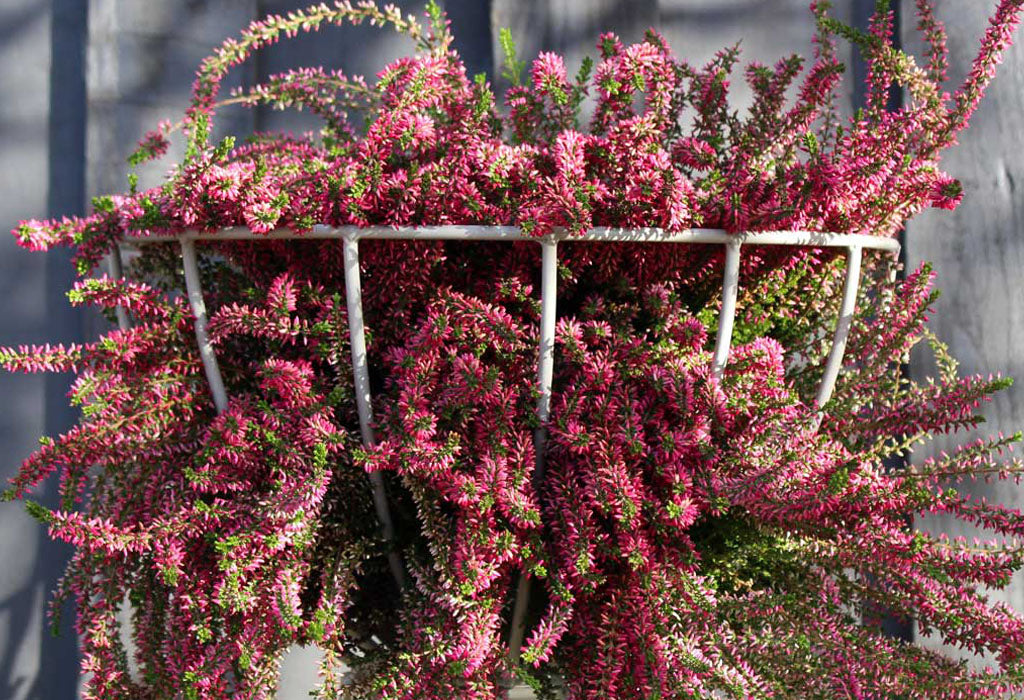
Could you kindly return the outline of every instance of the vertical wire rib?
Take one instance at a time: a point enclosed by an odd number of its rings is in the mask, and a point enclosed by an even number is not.
[[[825,367],[816,397],[816,405],[819,410],[817,425],[821,422],[822,415],[821,411],[831,398],[843,361],[846,346],[856,307],[856,300],[860,280],[862,249],[857,246],[851,246],[846,250],[847,263],[843,294],[832,345]]]
[[[362,441],[366,448],[375,445],[375,437],[372,426],[372,409],[370,383],[365,338],[365,329],[361,299],[361,287],[358,242],[356,236],[348,235],[343,240],[346,295],[355,396]],[[400,556],[394,548],[395,534],[394,524],[387,499],[383,477],[380,472],[369,473],[375,510],[382,527],[384,538],[389,547],[388,560],[392,575],[399,588],[404,589],[407,583],[404,566]]]
[[[540,424],[535,433],[535,444],[536,460],[535,481],[539,483],[543,476],[543,449],[546,438],[546,424],[549,418],[552,387],[557,306],[557,243],[553,240],[545,240],[542,244],[541,319],[537,378],[539,393],[537,405],[537,414]]]
[[[122,280],[124,276],[121,252],[119,245],[115,244],[109,256],[109,270],[111,278],[118,280]],[[130,329],[130,321],[125,307],[118,305],[115,310],[118,328],[123,331]]]
[[[537,416],[540,424],[534,434],[535,458],[534,485],[540,488],[544,472],[544,452],[547,435],[546,425],[550,416],[550,409],[553,373],[556,319],[557,315],[557,242],[553,239],[546,239],[541,242],[542,249],[541,272],[541,318],[540,325],[537,380],[539,394],[537,404]],[[523,571],[518,580],[509,634],[509,648],[513,663],[518,664],[525,635],[525,619],[529,602],[531,582],[529,576]]]
[[[728,361],[736,309],[736,305],[739,283],[739,269],[741,242],[737,240],[726,244],[726,250],[722,294],[722,304],[719,316],[719,323],[712,366],[712,374],[714,378],[720,380]]]
[[[180,238],[180,244],[185,276],[187,294],[195,320],[194,326],[198,347],[213,400],[218,414],[223,413],[227,408],[228,400],[218,362],[207,332],[208,318],[202,291],[194,240],[187,238]]]

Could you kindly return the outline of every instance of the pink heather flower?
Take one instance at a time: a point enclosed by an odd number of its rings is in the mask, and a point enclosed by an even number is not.
[[[552,94],[556,91],[566,89],[568,85],[567,71],[562,56],[549,52],[541,52],[533,63],[532,72],[533,89],[538,92]]]
[[[678,140],[673,148],[672,156],[684,167],[699,171],[708,170],[714,166],[716,158],[716,153],[713,147],[704,140],[693,138],[686,138]]]
[[[962,200],[964,195],[963,187],[959,181],[953,178],[944,175],[941,179],[935,181],[932,186],[932,196],[931,200],[932,206],[949,210],[955,210]]]
[[[164,156],[171,145],[166,135],[173,129],[170,121],[161,121],[156,130],[147,131],[142,140],[140,140],[135,150],[129,158],[129,163],[134,166],[146,161],[155,159]]]
[[[820,408],[814,402],[843,272],[826,250],[745,246],[733,347],[721,377],[709,368],[722,282],[720,248],[656,243],[560,245],[555,374],[548,422],[537,425],[538,246],[528,241],[504,244],[362,240],[359,246],[376,442],[362,444],[351,367],[343,249],[335,242],[310,240],[204,241],[200,249],[211,337],[230,400],[219,414],[206,387],[189,305],[172,289],[180,261],[165,245],[144,245],[123,280],[89,275],[116,242],[146,235],[243,226],[260,233],[328,226],[517,225],[534,236],[601,226],[666,229],[857,231],[890,236],[924,207],[954,208],[964,194],[958,182],[939,170],[939,157],[973,113],[1019,22],[1021,0],[1000,1],[964,86],[947,95],[945,33],[928,0],[914,0],[928,60],[920,69],[892,45],[892,14],[876,15],[865,48],[872,107],[840,126],[836,37],[855,34],[831,21],[826,2],[811,3],[820,27],[812,66],[793,56],[741,71],[755,98],[749,112],[737,113],[728,101],[740,48],[724,49],[703,67],[688,66],[654,30],[634,45],[604,33],[592,77],[570,78],[562,57],[545,52],[503,97],[467,76],[442,16],[428,10],[428,28],[393,7],[343,1],[256,21],[201,64],[184,122],[187,154],[162,188],[99,198],[89,217],[23,222],[14,233],[26,248],[72,247],[81,276],[70,302],[127,311],[133,324],[87,344],[0,348],[0,366],[14,372],[75,372],[70,398],[81,410],[79,423],[30,454],[7,490],[75,551],[55,602],[75,600],[88,697],[273,697],[282,653],[295,643],[324,650],[321,696],[494,700],[516,675],[577,698],[994,697],[1023,693],[1024,617],[985,597],[1020,571],[1024,516],[1017,509],[956,494],[945,483],[964,478],[1022,479],[1024,464],[1009,452],[1019,435],[973,438],[950,453],[895,471],[887,460],[930,436],[978,428],[978,407],[1008,382],[998,377],[962,377],[924,327],[935,295],[928,267],[891,283],[887,260],[866,258],[864,294],[832,401]],[[324,121],[319,135],[254,134],[244,145],[208,142],[226,72],[283,38],[345,22],[392,26],[417,42],[418,52],[384,67],[375,83],[316,67],[299,67],[235,94],[230,101],[309,110]],[[882,634],[881,610],[994,661],[993,668],[973,670]],[[989,531],[991,541],[972,543],[908,531],[905,518],[935,512]],[[934,343],[940,371],[934,380],[909,382],[898,369],[923,338]],[[522,650],[509,649],[513,586],[523,576],[532,584]],[[367,475],[382,483],[395,517],[396,538],[383,537]],[[127,599],[139,674],[129,673],[117,622]],[[171,127],[165,122],[144,138],[136,162],[164,153]],[[53,476],[61,502],[51,511],[31,501],[34,490]],[[913,99],[891,113],[881,103],[890,84],[905,84]],[[389,569],[398,559],[410,583],[401,591]],[[586,96],[597,100],[589,125],[580,116]]]

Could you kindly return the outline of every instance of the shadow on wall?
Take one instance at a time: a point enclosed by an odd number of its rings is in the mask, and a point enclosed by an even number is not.
[[[27,537],[26,544],[35,542],[35,554],[30,557],[20,552],[19,560],[31,559],[32,567],[21,574],[22,584],[13,590],[7,589],[0,605],[0,615],[6,635],[0,649],[0,697],[21,700],[69,700],[77,696],[79,662],[77,642],[71,624],[72,609],[69,604],[63,612],[64,623],[59,638],[50,634],[43,611],[62,571],[70,550],[51,541],[40,531],[35,537]],[[43,497],[43,502],[56,499]]]
[[[68,256],[42,256],[21,251],[6,233],[19,219],[81,212],[84,188],[84,57],[87,5],[77,0],[7,0],[0,11],[0,48],[6,69],[0,79],[0,121],[5,127],[0,142],[0,166],[4,196],[0,204],[0,292],[0,344],[80,340],[81,320],[70,308],[64,296],[72,281],[72,270]],[[44,528],[29,517],[17,503],[0,505],[0,661],[0,696],[6,700],[70,700],[77,697],[79,662],[70,606],[64,613],[63,635],[51,636],[45,615],[50,595],[62,574],[71,549],[48,539]],[[70,377],[16,377],[0,376],[4,411],[0,419],[0,472],[6,482],[41,433],[56,434],[65,430],[76,418],[65,397]],[[45,505],[56,505],[55,488],[46,488],[36,498]]]

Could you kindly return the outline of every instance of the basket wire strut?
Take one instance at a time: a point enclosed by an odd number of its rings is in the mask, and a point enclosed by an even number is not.
[[[534,436],[535,458],[534,484],[538,489],[543,482],[545,444],[547,436],[546,426],[549,419],[553,376],[557,289],[557,241],[553,239],[542,240],[541,279],[541,314],[537,379],[539,392],[537,406],[538,425]],[[514,663],[518,661],[525,634],[525,620],[530,594],[531,580],[524,570],[518,579],[509,635],[509,645]]]
[[[816,403],[819,409],[823,408],[830,399],[842,365],[848,338],[856,308],[856,298],[859,287],[862,255],[862,248],[858,246],[849,246],[846,250],[846,268],[842,299],[831,349],[827,359],[816,397]],[[819,410],[818,423],[820,424],[821,414]]]
[[[374,445],[376,441],[372,425],[372,408],[369,372],[365,339],[365,329],[363,317],[358,240],[353,234],[344,237],[344,267],[351,353],[354,378],[354,385],[362,442],[367,447]],[[369,473],[375,509],[382,526],[384,540],[389,545],[388,560],[393,578],[401,590],[407,584],[404,566],[397,551],[392,545],[395,538],[393,521],[388,503],[382,474],[378,471]]]
[[[347,306],[354,385],[362,441],[365,447],[373,446],[376,440],[372,425],[372,403],[363,314],[358,241],[362,239],[391,240],[424,240],[535,241],[541,245],[541,312],[537,372],[539,425],[534,436],[536,462],[533,482],[539,486],[543,478],[544,452],[551,403],[556,319],[557,277],[557,247],[559,242],[615,242],[717,244],[725,247],[721,310],[712,361],[712,378],[720,381],[728,362],[738,294],[741,250],[742,245],[774,245],[845,249],[846,265],[843,292],[833,340],[816,395],[816,429],[834,389],[841,367],[856,307],[863,249],[876,249],[898,256],[900,246],[895,240],[865,235],[782,231],[732,234],[721,230],[699,229],[671,233],[658,229],[623,229],[603,228],[572,236],[561,230],[538,240],[513,227],[487,226],[446,226],[397,229],[385,227],[317,227],[302,235],[281,229],[262,235],[238,227],[211,234],[193,231],[178,235],[154,235],[127,240],[134,245],[162,242],[180,243],[188,299],[193,313],[197,345],[217,414],[225,412],[229,401],[207,328],[208,320],[195,249],[196,240],[226,240],[339,239],[343,242]],[[387,544],[389,568],[400,589],[409,582],[401,558],[394,546],[395,533],[382,475],[376,471],[369,475],[375,509]],[[509,636],[512,660],[517,663],[525,634],[525,620],[530,591],[530,578],[524,571],[518,580]],[[120,249],[117,245],[109,258],[111,277],[123,278]],[[117,322],[122,331],[130,326],[126,309],[117,307]]]
[[[208,320],[201,284],[194,239],[182,238],[180,242],[187,296],[195,319],[194,326],[199,352],[217,413],[221,414],[228,408],[228,398],[214,349],[207,330]]]
[[[725,255],[721,307],[714,353],[712,361],[712,375],[716,380],[720,380],[726,367],[731,346],[731,342],[739,285],[739,270],[741,241],[730,241],[725,246]]]

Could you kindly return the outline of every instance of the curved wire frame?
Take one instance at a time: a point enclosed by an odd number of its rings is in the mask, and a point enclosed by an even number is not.
[[[725,249],[721,310],[712,362],[712,377],[720,379],[728,363],[738,294],[741,251],[744,246],[781,246],[844,249],[847,269],[832,344],[815,398],[820,424],[821,410],[830,399],[841,368],[856,306],[863,249],[874,249],[898,256],[901,247],[896,240],[867,235],[789,231],[731,233],[718,229],[694,229],[675,233],[653,228],[641,229],[595,228],[574,236],[563,230],[541,238],[526,234],[516,227],[494,226],[444,226],[407,228],[318,226],[301,235],[284,228],[260,235],[244,228],[231,228],[212,233],[192,231],[177,235],[156,235],[129,239],[132,245],[174,242],[180,244],[188,299],[193,312],[196,339],[216,411],[225,412],[228,399],[215,352],[207,331],[208,318],[199,274],[195,242],[237,240],[256,242],[270,240],[342,240],[344,248],[344,268],[353,376],[362,442],[369,448],[376,442],[372,424],[372,403],[365,338],[358,244],[360,240],[455,240],[500,242],[533,241],[541,246],[541,312],[537,373],[539,426],[534,435],[536,458],[535,480],[543,479],[543,457],[552,388],[556,316],[558,245],[564,243],[615,242],[722,245]],[[525,615],[529,597],[530,579],[522,573],[517,586],[509,640],[513,661],[517,661],[525,633]],[[381,473],[369,474],[375,508],[386,542],[394,543],[394,526]],[[393,578],[401,589],[407,585],[406,570],[396,549],[389,551],[389,564]],[[119,247],[111,256],[111,276],[123,277]],[[124,309],[117,308],[118,327],[127,328],[130,321]]]

